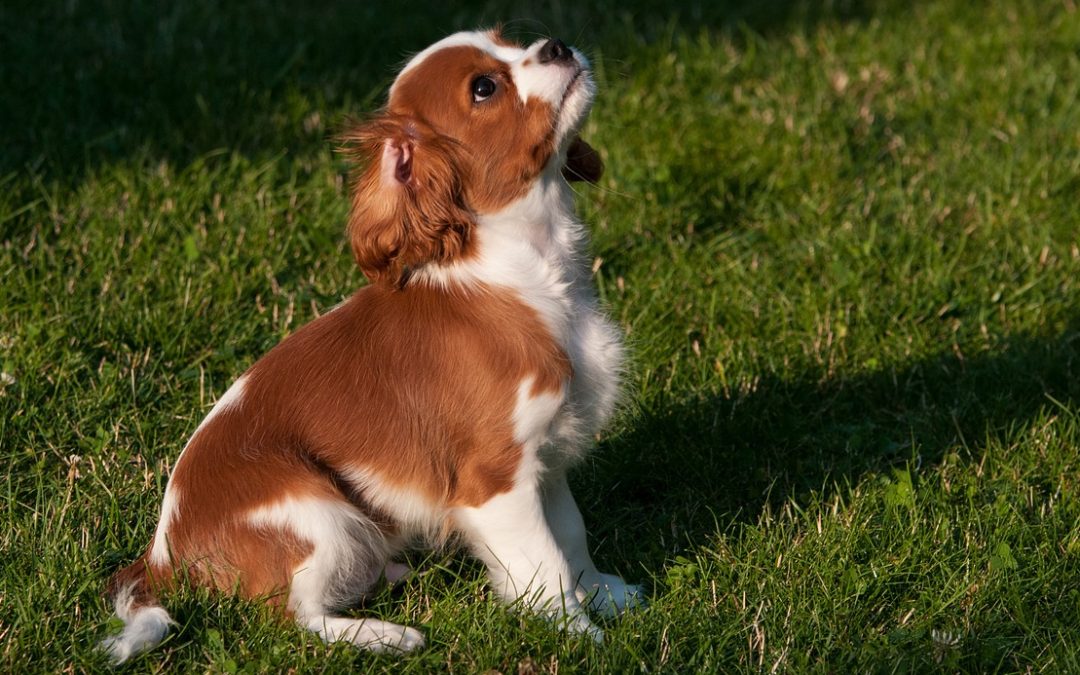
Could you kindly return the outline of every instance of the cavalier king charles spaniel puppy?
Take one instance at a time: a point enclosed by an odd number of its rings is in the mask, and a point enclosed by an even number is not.
[[[266,600],[327,641],[346,641],[374,651],[410,651],[425,644],[416,628],[343,614],[383,579],[394,581],[409,571],[398,559],[408,546],[459,540],[486,566],[493,592],[506,603],[521,602],[562,628],[603,639],[587,612],[611,616],[641,601],[641,589],[598,571],[590,557],[583,520],[567,483],[567,469],[580,460],[616,405],[623,354],[620,332],[602,311],[590,282],[586,230],[574,213],[570,180],[597,181],[603,167],[595,151],[577,136],[596,90],[586,58],[557,39],[543,39],[523,47],[491,31],[455,33],[414,56],[397,76],[383,111],[345,135],[345,145],[358,163],[347,230],[356,262],[370,282],[345,302],[287,337],[232,384],[198,427],[173,465],[152,543],[140,558],[114,575],[107,591],[125,628],[101,644],[117,664],[161,642],[173,622],[157,594],[184,583]]]

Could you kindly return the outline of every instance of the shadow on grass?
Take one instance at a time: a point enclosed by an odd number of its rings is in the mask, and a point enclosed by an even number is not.
[[[7,37],[0,45],[0,83],[9,95],[0,110],[0,176],[28,169],[53,179],[77,181],[85,170],[138,154],[182,165],[219,148],[250,155],[298,153],[324,147],[338,120],[324,118],[343,109],[359,114],[377,107],[397,65],[406,55],[455,30],[502,23],[519,37],[556,34],[589,50],[601,51],[628,65],[641,46],[680,32],[717,31],[768,34],[823,20],[862,20],[882,12],[880,0],[833,0],[825,3],[736,0],[680,3],[677,9],[657,0],[602,0],[554,5],[544,11],[516,0],[485,0],[425,5],[422,10],[392,2],[245,0],[237,2],[41,2],[17,1],[0,8],[0,30]]]
[[[602,558],[627,568],[636,564],[655,571],[680,550],[701,543],[728,523],[753,520],[768,506],[859,480],[864,475],[911,461],[925,465],[938,462],[951,447],[962,446],[975,462],[988,442],[1023,424],[1055,400],[1067,404],[1080,399],[1080,323],[1074,323],[1058,336],[1023,336],[1010,339],[983,354],[969,357],[948,353],[907,366],[821,382],[762,379],[752,391],[640,413],[626,433],[608,440],[597,452],[595,461],[574,480],[586,519],[602,547]]]

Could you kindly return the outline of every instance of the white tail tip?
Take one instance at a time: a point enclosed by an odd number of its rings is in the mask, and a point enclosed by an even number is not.
[[[124,622],[124,628],[120,634],[106,638],[99,643],[99,648],[106,652],[114,665],[118,665],[138,654],[153,648],[165,639],[171,625],[175,623],[163,607],[154,605],[134,608],[129,588],[116,597],[116,613]]]

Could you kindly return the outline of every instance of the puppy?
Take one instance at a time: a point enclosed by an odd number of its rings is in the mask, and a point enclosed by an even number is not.
[[[603,637],[585,610],[614,615],[638,601],[640,589],[597,570],[588,553],[584,523],[567,484],[566,470],[580,460],[615,406],[623,354],[619,331],[599,308],[585,259],[586,231],[574,214],[569,180],[597,180],[603,167],[596,153],[576,135],[593,101],[594,87],[586,58],[555,38],[520,47],[495,32],[462,32],[444,39],[414,56],[393,82],[385,111],[346,135],[346,145],[361,165],[354,187],[348,229],[355,259],[370,283],[336,308],[291,335],[251,367],[219,399],[174,463],[153,541],[143,556],[111,578],[108,593],[126,627],[101,645],[117,664],[161,642],[173,622],[156,597],[181,581],[279,604],[295,621],[328,641],[347,641],[374,651],[409,651],[425,644],[419,630],[379,620],[342,615],[383,577],[400,577],[406,570],[393,560],[410,544],[459,538],[486,565],[493,591],[505,602],[522,601],[569,631]]]

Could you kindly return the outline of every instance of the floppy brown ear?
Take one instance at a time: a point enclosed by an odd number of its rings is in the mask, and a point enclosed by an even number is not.
[[[387,114],[356,127],[342,136],[346,152],[363,167],[354,182],[348,232],[354,256],[363,273],[374,283],[387,282],[400,286],[404,284],[411,269],[429,262],[448,262],[466,252],[474,225],[473,217],[463,198],[460,152],[455,142],[438,134],[424,123],[407,116]]]
[[[585,181],[596,184],[603,174],[603,163],[597,151],[579,137],[575,136],[568,150],[566,164],[561,172],[567,181]]]

